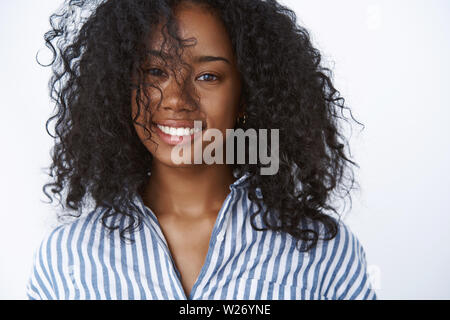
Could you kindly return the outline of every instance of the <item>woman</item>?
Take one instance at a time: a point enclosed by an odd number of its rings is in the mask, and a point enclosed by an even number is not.
[[[48,121],[56,119],[56,139],[50,175],[57,179],[43,187],[45,194],[48,187],[60,200],[66,191],[64,203],[71,211],[78,211],[73,220],[54,229],[46,236],[37,252],[27,291],[29,299],[375,299],[376,295],[369,285],[364,250],[356,237],[345,224],[331,213],[337,213],[335,199],[347,197],[354,183],[350,165],[357,165],[345,156],[338,112],[347,109],[320,62],[321,55],[311,44],[307,31],[296,24],[295,14],[275,1],[249,0],[108,0],[99,4],[94,1],[69,1],[62,12],[52,16],[52,30],[46,34],[47,44],[56,55],[55,39],[60,53],[58,60],[53,61],[52,95],[59,112]],[[279,150],[279,166],[274,174],[261,174],[267,163],[223,162],[228,153],[229,129],[279,129],[280,139],[271,138],[269,150],[274,154]],[[199,154],[204,156],[209,145],[207,136],[211,130],[222,135],[224,141],[216,140],[215,162],[193,161]],[[244,153],[249,160],[255,143],[250,140],[244,151],[235,149],[234,161]],[[86,211],[89,199],[94,200],[94,209]],[[177,153],[183,161],[174,162]]]

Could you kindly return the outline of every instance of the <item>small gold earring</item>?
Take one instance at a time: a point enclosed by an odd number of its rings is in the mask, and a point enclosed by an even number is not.
[[[246,124],[247,119],[248,117],[247,113],[244,113],[243,120],[243,122],[241,123]]]
[[[238,123],[242,124],[246,124],[246,122],[248,118],[247,113],[244,112],[243,117],[240,117],[236,120],[238,120]]]

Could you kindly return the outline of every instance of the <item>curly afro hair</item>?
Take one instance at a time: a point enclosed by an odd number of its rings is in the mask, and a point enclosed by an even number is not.
[[[135,126],[137,117],[131,117],[131,90],[136,87],[131,75],[139,69],[146,56],[145,41],[163,20],[169,37],[177,50],[185,45],[176,34],[174,10],[179,3],[186,1],[204,6],[222,20],[229,34],[243,81],[242,89],[248,120],[241,128],[278,129],[281,137],[279,144],[280,165],[277,175],[259,175],[261,164],[233,164],[233,170],[238,175],[249,174],[248,196],[259,208],[252,215],[252,227],[257,230],[269,229],[288,233],[302,244],[299,250],[308,251],[316,246],[319,239],[332,240],[338,232],[338,200],[345,200],[357,183],[354,178],[353,166],[359,166],[345,155],[348,144],[341,125],[343,120],[350,123],[344,115],[345,110],[350,111],[351,119],[359,124],[332,83],[332,72],[321,64],[321,54],[312,44],[308,31],[297,24],[295,12],[273,0],[67,0],[58,11],[50,17],[51,29],[45,35],[46,46],[54,53],[51,63],[53,73],[49,83],[50,95],[55,105],[55,112],[46,123],[47,132],[56,140],[51,152],[52,162],[48,174],[53,179],[44,185],[43,191],[52,203],[55,197],[70,216],[79,217],[89,198],[96,207],[108,208],[102,212],[102,224],[111,231],[120,227],[106,223],[109,217],[120,215],[130,221],[121,231],[121,238],[126,239],[125,234],[141,226],[143,216],[133,201],[134,195],[143,192],[152,163],[152,155],[138,137]],[[259,214],[265,223],[265,228],[258,228],[253,221]],[[50,134],[49,124],[55,120],[55,135]],[[311,223],[322,228],[302,227]],[[148,107],[148,102],[138,101],[142,107]]]

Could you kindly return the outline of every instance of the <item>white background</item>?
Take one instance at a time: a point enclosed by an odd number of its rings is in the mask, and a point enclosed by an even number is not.
[[[422,1],[403,0],[389,1],[374,0],[312,1],[286,0],[282,2],[296,11],[300,23],[311,32],[314,44],[323,51],[325,64],[334,68],[335,84],[345,98],[355,117],[366,125],[365,131],[354,130],[351,141],[353,159],[362,167],[356,171],[362,190],[353,194],[353,208],[346,216],[347,223],[358,237],[365,248],[370,271],[379,299],[450,299],[450,277],[448,270],[450,259],[450,217],[449,192],[450,174],[448,166],[450,162],[449,138],[450,134],[449,74],[450,68],[450,3],[444,0]],[[0,125],[1,134],[0,183],[1,218],[0,237],[0,299],[24,299],[26,282],[31,268],[32,256],[44,233],[55,224],[55,209],[43,202],[47,200],[41,190],[47,179],[42,169],[49,165],[52,140],[45,131],[45,122],[54,109],[48,97],[47,83],[50,73],[48,68],[40,67],[35,60],[36,53],[41,49],[43,61],[48,54],[42,36],[49,29],[48,16],[60,5],[60,0],[18,0],[0,2],[0,36],[1,92]]]

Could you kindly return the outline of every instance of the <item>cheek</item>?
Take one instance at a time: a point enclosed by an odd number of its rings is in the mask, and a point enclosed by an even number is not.
[[[151,120],[155,113],[155,103],[159,101],[157,96],[156,96],[155,92],[149,90],[144,93],[141,92],[139,97],[137,97],[137,91],[133,90],[131,94],[131,102],[130,100],[131,108],[131,115],[133,120],[138,114],[138,118],[136,120],[140,125],[144,125],[149,129],[150,124]],[[136,126],[136,122],[134,125]]]
[[[201,100],[203,101],[204,111],[206,113],[209,123],[207,124],[214,128],[221,129],[234,128],[238,112],[238,98],[230,90],[226,90],[220,94],[215,95]]]
[[[226,105],[227,107],[220,110],[216,109],[209,111],[207,111],[208,124],[211,128],[224,129],[229,128],[233,128],[235,124],[235,113],[230,105]]]
[[[139,116],[138,113],[138,106],[136,100],[136,91],[134,90],[131,95],[131,117],[133,122],[134,128],[135,126],[136,131],[141,139],[142,141],[142,135],[143,129],[140,124],[144,124],[145,122],[145,118],[146,118],[142,107],[141,105],[139,112]],[[138,116],[136,119],[137,114]]]
[[[136,91],[134,90],[131,95],[131,118],[133,122],[133,125],[135,129],[137,134],[141,141],[147,148],[151,152],[153,151],[153,147],[154,143],[150,139],[150,133],[151,135],[151,139],[155,140],[155,134],[149,132],[151,129],[149,125],[150,121],[150,113],[146,110],[145,106],[141,104],[139,110],[139,116],[138,113],[138,105],[136,101]],[[138,116],[136,119],[136,114]]]

